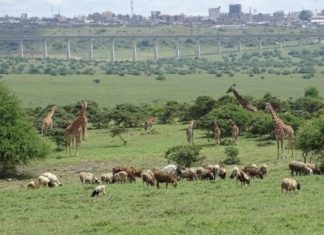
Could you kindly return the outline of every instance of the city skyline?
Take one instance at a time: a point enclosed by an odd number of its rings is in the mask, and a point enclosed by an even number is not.
[[[299,11],[306,9],[316,12],[324,9],[323,3],[320,3],[321,0],[250,0],[200,0],[199,2],[196,0],[156,0],[152,1],[142,0],[134,0],[134,13],[146,16],[149,16],[151,11],[161,11],[162,14],[179,14],[208,16],[208,8],[211,8],[221,6],[221,12],[228,12],[229,4],[241,4],[243,12],[249,12],[250,6],[252,10],[256,9],[258,13],[272,13],[279,10],[283,10],[285,13]],[[130,14],[130,0],[29,0],[26,4],[26,0],[0,0],[1,7],[0,10],[0,16],[8,15],[13,16],[20,16],[21,13],[26,13],[30,16],[49,17],[60,12],[62,15],[70,17],[81,15],[87,15],[91,13],[98,12],[111,11],[116,14]]]

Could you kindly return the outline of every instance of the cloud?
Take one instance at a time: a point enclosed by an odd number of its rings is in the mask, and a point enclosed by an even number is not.
[[[47,0],[50,4],[55,5],[59,5],[65,0]]]

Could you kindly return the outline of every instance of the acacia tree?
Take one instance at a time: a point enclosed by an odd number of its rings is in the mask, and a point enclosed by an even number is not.
[[[320,160],[324,155],[324,117],[320,117],[322,118],[317,118],[303,126],[298,132],[295,143],[296,143],[296,148],[302,151],[302,155],[304,159],[304,162],[306,162],[308,156],[314,156],[318,159],[316,161]]]
[[[41,138],[37,133],[36,129],[32,125],[28,119],[26,114],[20,106],[18,100],[13,93],[10,92],[7,88],[0,84],[0,166],[2,169],[1,173],[5,175],[9,170],[13,170],[17,164],[27,164],[31,159],[44,158],[49,152],[49,146]]]

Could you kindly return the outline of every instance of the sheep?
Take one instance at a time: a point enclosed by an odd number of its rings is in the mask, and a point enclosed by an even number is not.
[[[238,167],[234,166],[236,167],[233,167],[232,172],[230,176],[231,179],[236,178],[239,172],[240,172]]]
[[[178,168],[179,167],[173,164],[169,164],[171,165],[168,165],[163,168],[162,167],[162,171],[170,174],[176,174]]]
[[[135,169],[137,168],[131,167],[114,167],[112,170],[113,174],[115,174],[121,171],[123,171],[127,172],[128,175],[133,175],[139,177],[141,177],[142,171],[140,170]]]
[[[27,184],[27,188],[34,188],[32,189],[38,188],[39,185],[34,182],[36,181],[33,180],[31,181]]]
[[[249,166],[245,166],[242,170],[243,171],[249,176],[253,178],[256,176],[257,177],[263,179],[263,175],[262,175],[257,167],[252,165],[247,165]]]
[[[42,175],[46,177],[53,183],[51,183],[53,186],[55,181],[57,185],[62,186],[61,182],[58,180],[57,176],[49,172],[44,173]]]
[[[99,196],[100,193],[103,193],[101,194],[106,195],[106,190],[105,192],[106,186],[104,185],[100,185],[96,187],[95,188],[93,192],[92,191],[91,197]]]
[[[239,171],[236,177],[236,186],[239,180],[242,183],[240,184],[247,185],[245,184],[249,185],[250,183],[250,177],[243,171]]]
[[[299,175],[303,174],[304,175],[308,175],[313,173],[313,170],[304,163],[302,162],[296,161],[292,161],[289,163],[289,167],[291,171],[291,176],[295,175],[293,174]]]
[[[194,180],[198,179],[197,178],[197,175],[195,171],[190,169],[186,169],[184,170],[180,170],[180,178],[186,178],[191,181]]]
[[[38,182],[39,186],[43,186],[44,187],[48,186],[48,185],[50,181],[51,180],[46,177],[42,175],[38,177]]]
[[[220,167],[217,163],[216,165],[208,165],[204,168],[211,170],[212,171],[214,175],[214,179],[216,179],[217,175],[219,175]]]
[[[55,187],[59,187],[60,185],[56,182],[50,181],[48,184],[49,187],[51,188]]]
[[[176,177],[172,174],[162,171],[155,171],[153,172],[157,183],[157,188],[160,188],[159,184],[165,182],[166,184],[166,190],[168,186],[168,183],[171,183],[175,188],[177,185],[177,181]]]
[[[215,178],[213,172],[211,170],[204,168],[198,168],[197,173],[199,174],[200,178],[200,179],[213,180]]]
[[[113,178],[112,183],[118,182],[123,183],[127,181],[128,176],[127,172],[123,171],[121,171],[113,175]]]
[[[301,189],[301,187],[300,183],[293,179],[288,178],[284,178],[282,181],[281,186],[281,192],[283,193],[284,189],[286,193],[287,196],[288,192],[289,192],[293,190],[295,191],[296,189],[299,190]]]
[[[142,175],[143,186],[144,188],[144,183],[146,183],[148,185],[155,186],[155,180],[156,182],[154,175],[154,174],[151,170],[147,170],[143,172]]]
[[[83,184],[87,183],[94,184],[98,184],[100,183],[97,177],[95,177],[92,173],[88,172],[81,172],[79,175],[81,183]]]
[[[222,166],[221,168],[220,166],[219,175],[220,178],[225,180],[226,176],[226,169]]]
[[[267,164],[264,164],[259,167],[259,172],[264,176],[266,176],[268,172],[268,168]]]
[[[101,177],[101,182],[103,183],[107,183],[111,184],[113,179],[113,173],[105,173],[107,174],[102,174]]]
[[[316,164],[308,163],[306,163],[307,167],[310,167],[308,168],[312,169],[314,175],[315,174],[320,175],[321,174],[320,169],[317,165],[316,167]]]

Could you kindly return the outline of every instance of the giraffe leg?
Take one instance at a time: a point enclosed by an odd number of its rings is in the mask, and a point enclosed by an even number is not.
[[[279,159],[279,140],[275,140],[277,141],[277,159]]]
[[[283,139],[280,140],[281,154],[281,159],[285,158],[284,157],[284,153],[283,144]]]

